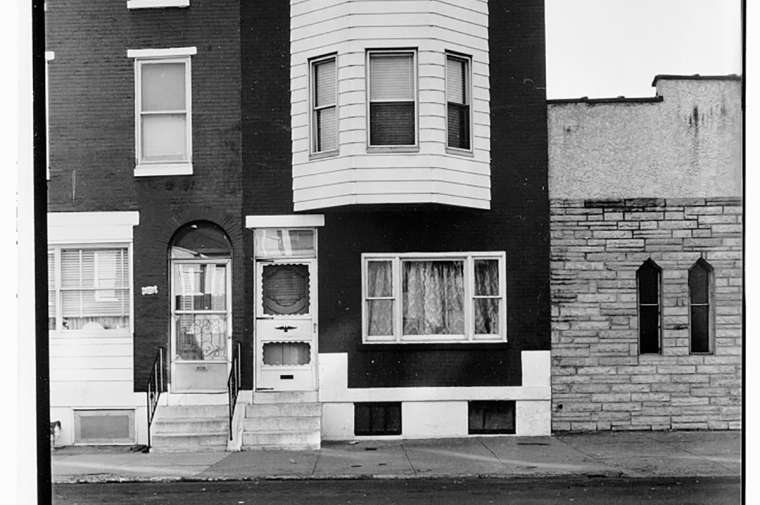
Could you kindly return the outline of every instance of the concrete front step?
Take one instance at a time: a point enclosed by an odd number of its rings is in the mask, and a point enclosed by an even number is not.
[[[184,452],[225,451],[227,448],[228,434],[226,431],[222,433],[184,434],[156,434],[152,437],[151,452]]]
[[[244,421],[244,431],[253,433],[266,432],[294,432],[299,431],[310,432],[314,431],[319,432],[321,428],[321,418],[316,416],[308,417],[271,416],[273,417],[264,417],[246,418]]]
[[[289,391],[285,392],[263,391],[255,391],[253,394],[253,404],[273,404],[296,403],[318,403],[318,393],[315,391]]]
[[[172,418],[158,419],[154,420],[153,431],[156,434],[183,434],[208,433],[221,432],[229,429],[229,420],[226,418],[178,418]]]
[[[244,432],[242,443],[244,449],[255,449],[259,448],[289,450],[303,450],[304,447],[308,450],[316,450],[320,448],[321,434],[319,431],[311,432],[279,432]]]
[[[180,406],[159,406],[156,411],[156,415],[155,419],[180,418],[224,418],[228,417],[229,411],[228,405],[184,405]]]
[[[321,417],[322,408],[320,403],[285,403],[281,404],[260,404],[246,405],[246,412],[245,414],[247,418],[261,418],[282,416],[295,417]]]

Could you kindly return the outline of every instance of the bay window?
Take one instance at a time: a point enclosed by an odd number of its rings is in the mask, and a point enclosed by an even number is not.
[[[363,254],[363,334],[365,343],[458,342],[506,342],[506,274],[504,253],[479,252],[475,253],[398,254]]]

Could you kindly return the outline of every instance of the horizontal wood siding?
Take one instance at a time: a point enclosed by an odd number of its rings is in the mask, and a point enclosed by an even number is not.
[[[90,333],[79,332],[70,334],[60,333],[51,333],[49,349],[50,357],[50,373],[51,407],[114,407],[118,406],[133,407],[135,401],[133,392],[133,340],[132,335],[118,332]]]
[[[326,7],[325,2],[292,0],[291,6],[291,122],[294,204],[295,211],[331,207],[336,202],[366,203],[361,195],[372,196],[371,202],[388,203],[419,203],[432,202],[488,209],[490,200],[490,80],[488,46],[488,2],[472,0],[455,4],[438,0],[391,2],[372,0],[331,0]],[[418,116],[418,153],[367,153],[367,113],[366,50],[412,48],[417,49]],[[337,53],[338,91],[338,127],[339,151],[336,156],[314,159],[310,156],[309,59]],[[451,153],[446,150],[446,111],[445,78],[446,50],[472,56],[472,153],[466,156]],[[371,181],[393,181],[402,183],[389,191],[379,186],[373,191]],[[426,188],[411,189],[405,186],[411,181],[428,183]],[[439,193],[440,182],[446,188],[444,193]],[[381,171],[388,171],[388,176],[377,176]],[[463,181],[461,174],[474,175]],[[405,197],[393,198],[397,192]],[[416,169],[407,175],[405,169]],[[353,184],[365,180],[365,185]]]

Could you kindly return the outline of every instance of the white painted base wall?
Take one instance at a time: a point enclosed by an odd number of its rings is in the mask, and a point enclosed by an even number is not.
[[[323,403],[322,432],[323,440],[352,440],[357,438],[354,434],[354,402],[397,401],[402,403],[402,435],[388,438],[455,438],[468,436],[468,402],[472,400],[514,400],[516,404],[516,436],[550,436],[551,430],[550,351],[523,351],[522,356],[522,386],[506,387],[429,388],[381,388],[347,389],[347,354],[320,354],[320,399]]]

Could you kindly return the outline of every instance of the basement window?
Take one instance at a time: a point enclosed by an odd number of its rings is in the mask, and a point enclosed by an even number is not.
[[[514,401],[469,401],[468,425],[468,434],[515,434],[515,412],[516,410]]]
[[[401,435],[401,402],[376,402],[372,403],[354,403],[354,432],[356,436],[372,436],[395,435]]]
[[[75,410],[74,415],[75,431],[74,442],[80,444],[135,444],[135,410]]]

